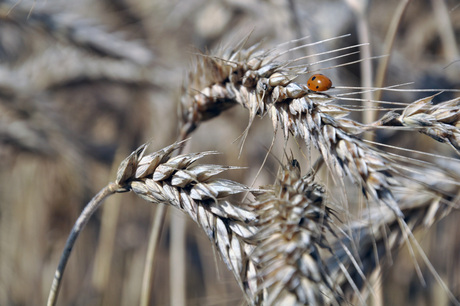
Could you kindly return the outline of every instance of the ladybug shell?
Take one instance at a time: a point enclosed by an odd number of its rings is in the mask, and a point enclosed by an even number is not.
[[[331,88],[332,86],[332,81],[327,77],[321,74],[316,74],[312,76],[311,76],[307,83],[308,88],[312,91],[318,92],[325,91]]]

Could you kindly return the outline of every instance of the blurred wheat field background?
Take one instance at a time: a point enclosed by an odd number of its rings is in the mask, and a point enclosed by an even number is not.
[[[378,85],[378,65],[383,58],[371,60],[372,69],[361,70],[360,62],[320,72],[329,75],[340,94],[340,87],[385,86],[414,82],[400,91],[383,91],[380,100],[407,103],[437,93],[439,89],[460,89],[460,4],[455,0],[407,1],[245,1],[182,0],[178,1],[36,1],[0,1],[0,181],[0,305],[42,305],[46,301],[54,272],[69,232],[84,206],[107,183],[114,180],[119,163],[144,142],[151,141],[152,151],[172,144],[178,138],[180,117],[178,108],[188,71],[193,71],[198,54],[234,48],[241,39],[247,38],[245,49],[261,41],[264,50],[306,36],[305,44],[348,34],[352,35],[285,54],[292,59],[310,55],[307,61],[314,62],[326,58],[319,53],[368,42],[370,46],[345,58],[319,64],[314,68],[324,68],[387,54],[386,38],[392,26],[396,28],[383,84]],[[157,207],[129,193],[110,196],[89,222],[75,246],[64,275],[58,305],[136,305],[140,303],[142,282],[151,227]],[[175,291],[182,280],[170,272],[170,266],[184,266],[185,300],[186,305],[225,305],[246,303],[242,291],[202,230],[185,215],[169,207],[155,258],[150,305],[177,305]],[[254,180],[273,139],[273,129],[268,118],[254,119],[240,157],[238,138],[248,126],[248,114],[241,106],[224,111],[218,118],[201,123],[186,146],[188,153],[215,150],[223,154],[206,156],[206,163],[247,167],[225,173],[225,178],[248,185]],[[454,303],[420,258],[418,260],[426,285],[422,284],[413,259],[404,246],[391,260],[392,264],[376,282],[377,294],[365,302],[374,305],[449,305]],[[455,210],[428,231],[416,232],[416,236],[434,267],[455,297],[460,300],[460,269],[459,212]],[[374,134],[376,142],[440,155],[430,157],[459,177],[458,155],[450,146],[435,141],[423,134],[384,128]],[[293,154],[299,161],[304,175],[311,161],[304,144],[291,138],[287,146],[279,130],[275,145],[254,186],[273,184],[285,154]],[[446,91],[434,98],[435,103],[460,97],[458,92]],[[363,122],[363,112],[357,107],[350,117]],[[338,190],[330,199],[340,203],[343,191]],[[173,243],[181,233],[186,236],[182,246]],[[321,172],[323,182],[328,188],[332,178]],[[351,207],[350,214],[363,214],[359,207]],[[404,13],[396,26],[394,18],[401,9]],[[407,156],[424,159],[422,154],[411,152]],[[307,76],[300,76],[298,83],[306,83]],[[422,93],[408,89],[433,89]],[[364,93],[361,99],[373,99]]]

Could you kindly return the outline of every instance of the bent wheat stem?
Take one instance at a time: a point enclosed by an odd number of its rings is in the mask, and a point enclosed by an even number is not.
[[[55,306],[58,296],[63,274],[68,260],[74,245],[80,233],[96,210],[99,208],[105,198],[115,193],[120,191],[120,186],[115,183],[110,183],[97,194],[92,199],[85,207],[76,222],[70,233],[59,262],[51,287],[47,303],[48,306]]]

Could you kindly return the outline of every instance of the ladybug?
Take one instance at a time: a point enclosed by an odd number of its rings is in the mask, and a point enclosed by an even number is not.
[[[326,91],[332,87],[332,81],[327,77],[321,74],[316,74],[312,76],[311,76],[309,80],[307,81],[307,85],[310,90],[313,91],[317,92]]]

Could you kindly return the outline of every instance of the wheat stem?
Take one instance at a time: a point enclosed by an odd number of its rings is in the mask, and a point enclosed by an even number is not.
[[[388,56],[381,59],[378,66],[376,75],[375,88],[383,87],[388,66],[390,58],[391,50],[392,50],[396,35],[398,29],[403,15],[411,0],[404,0],[400,2],[400,3],[395,12],[386,35],[384,44],[385,48],[383,54],[388,54]],[[375,92],[374,97],[375,100],[380,100],[383,91],[379,90]]]
[[[146,257],[145,261],[145,265],[142,283],[141,296],[140,306],[146,306],[150,305],[151,295],[151,289],[153,286],[154,264],[154,259],[158,245],[161,232],[162,227],[163,229],[167,209],[166,205],[160,205],[157,205],[154,214],[154,218],[152,224],[151,232],[149,236],[148,248]]]
[[[104,205],[101,210],[101,222],[98,246],[94,258],[94,268],[92,274],[92,283],[98,292],[103,293],[103,301],[107,295],[110,282],[110,277],[112,270],[112,260],[115,248],[115,241],[117,232],[116,230],[119,218],[122,198],[120,197],[114,197],[107,200],[108,205]]]
[[[187,219],[183,218],[178,211],[173,211],[170,215],[170,251],[169,255],[170,293],[170,300],[171,305],[184,306],[186,305],[186,278],[187,274],[186,267],[186,229]]]
[[[165,205],[161,204],[159,208],[155,212],[155,217],[151,226],[151,230],[149,238],[148,248],[146,256],[144,273],[142,282],[141,305],[148,306],[150,299],[151,289],[153,285],[154,266],[156,251],[159,241],[160,234],[165,222],[167,208]],[[181,283],[185,283],[185,269],[179,270],[179,267],[171,265],[170,268],[170,274],[176,274],[176,280]],[[175,286],[170,287],[171,295],[176,294],[185,296],[185,284],[179,288]],[[180,142],[185,140],[189,134],[182,130],[178,141]],[[177,155],[181,154],[184,148],[183,145],[177,149],[176,154]],[[175,245],[174,239],[176,238],[172,237],[172,245]],[[182,281],[177,279],[181,276]],[[176,224],[172,220],[171,224]],[[183,227],[181,231],[186,231]],[[182,223],[182,220],[177,221]],[[184,244],[184,241],[180,242]]]
[[[75,242],[82,230],[96,210],[99,208],[105,198],[119,191],[120,186],[115,183],[110,183],[94,196],[86,206],[75,223],[67,240],[56,271],[51,287],[47,303],[48,306],[54,306],[56,303],[60,287],[63,274],[68,260]]]
[[[442,49],[444,54],[445,59],[449,62],[455,60],[459,55],[459,50],[457,42],[456,35],[453,25],[451,21],[451,16],[448,9],[445,1],[441,0],[431,0],[432,8],[434,12],[437,27],[441,41],[442,45]]]

